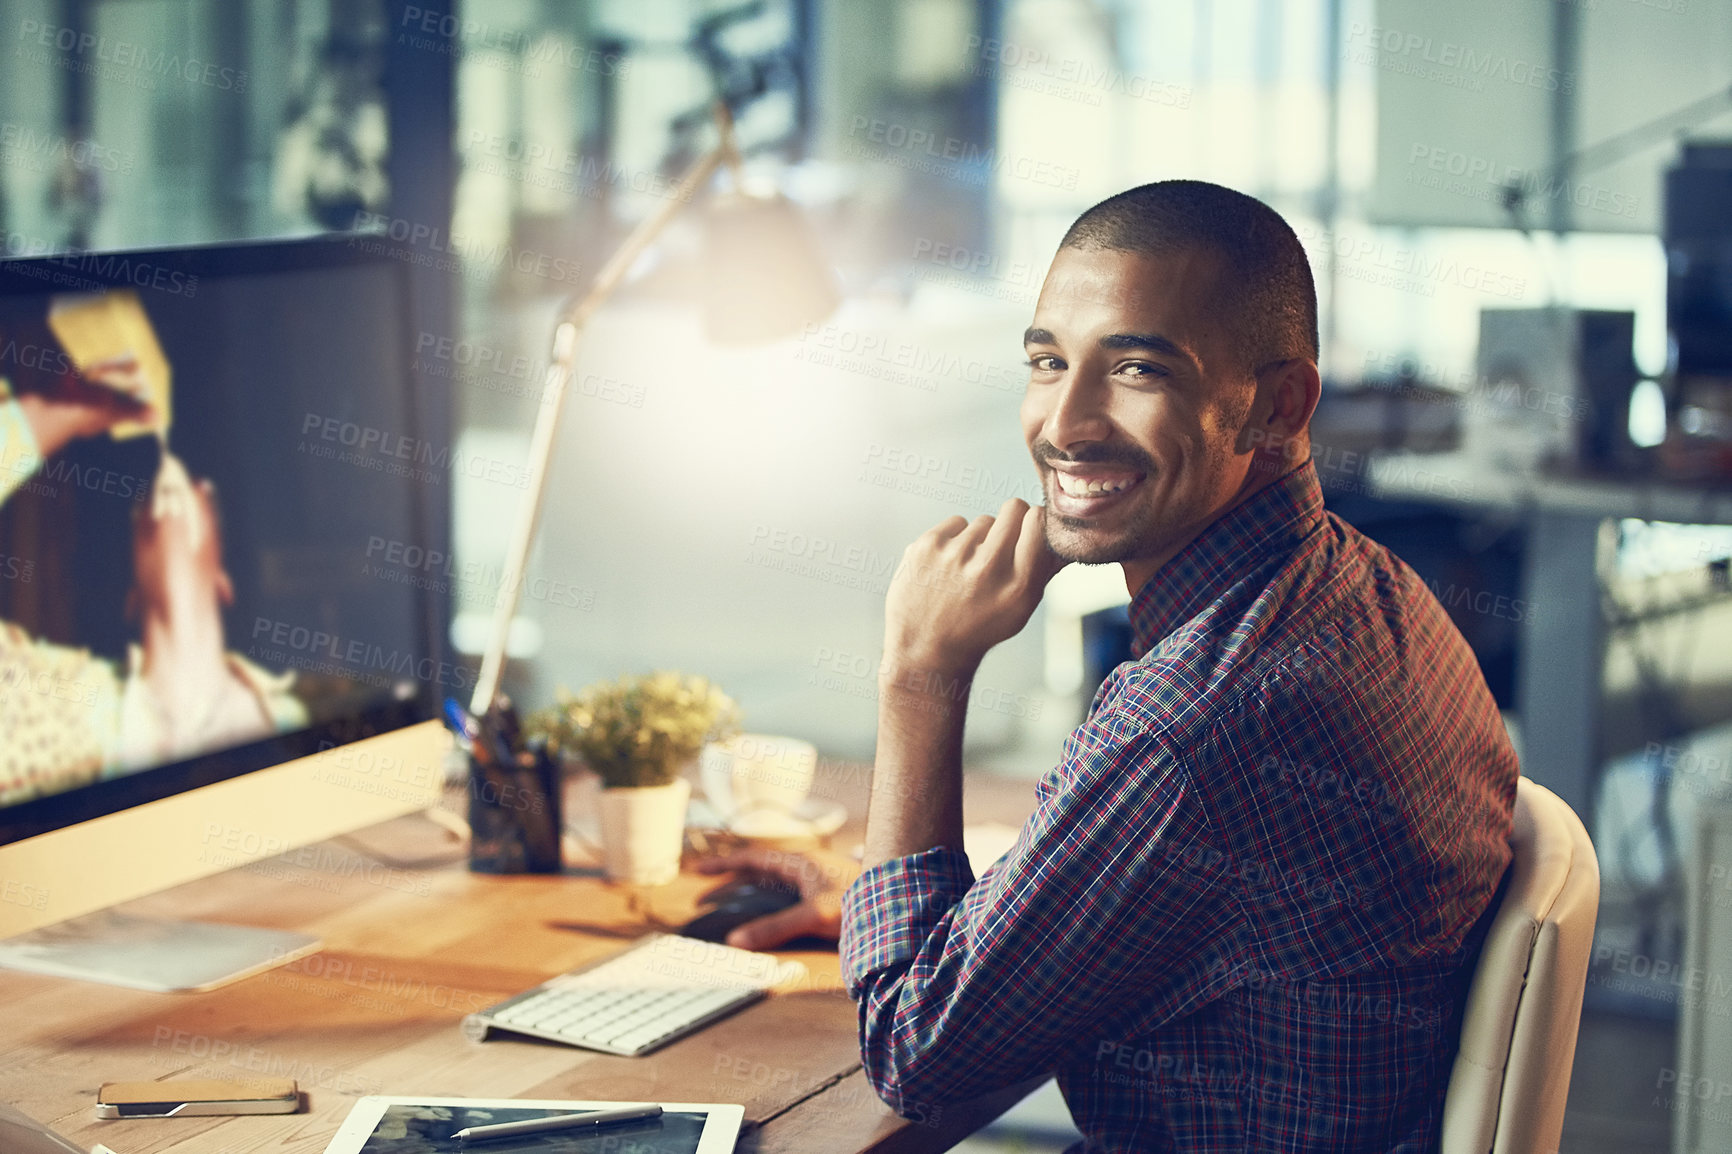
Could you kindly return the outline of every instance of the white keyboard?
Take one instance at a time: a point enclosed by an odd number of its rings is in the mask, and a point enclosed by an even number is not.
[[[496,1029],[625,1056],[636,1056],[663,1045],[765,996],[770,989],[805,973],[800,962],[784,962],[773,956],[666,934],[649,935],[624,952],[560,976],[464,1019],[463,1030],[472,1040],[481,1041]]]

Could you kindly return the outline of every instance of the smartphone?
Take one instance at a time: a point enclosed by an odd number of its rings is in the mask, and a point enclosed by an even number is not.
[[[296,1082],[284,1077],[234,1080],[172,1080],[102,1084],[97,1097],[96,1116],[103,1119],[181,1117],[187,1116],[295,1113],[301,1102]]]

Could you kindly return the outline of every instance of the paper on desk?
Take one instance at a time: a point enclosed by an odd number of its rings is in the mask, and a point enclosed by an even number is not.
[[[157,425],[126,421],[115,425],[111,433],[117,440],[155,432],[166,436],[171,416],[170,400],[171,368],[137,294],[129,289],[95,294],[65,294],[53,296],[47,322],[73,364],[81,373],[98,363],[131,354],[136,360],[145,386],[145,397],[157,413]]]
[[[1018,828],[999,823],[989,822],[964,827],[964,848],[972,870],[977,879],[995,862],[1012,848],[1020,832]]]

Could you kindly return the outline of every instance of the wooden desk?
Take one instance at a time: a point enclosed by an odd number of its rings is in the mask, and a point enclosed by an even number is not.
[[[463,1015],[614,950],[647,931],[689,919],[713,878],[684,874],[670,886],[636,892],[606,884],[592,868],[557,877],[471,875],[444,831],[422,817],[409,817],[127,904],[125,912],[305,930],[325,939],[322,952],[212,992],[168,996],[0,970],[0,1097],[86,1146],[103,1141],[121,1153],[319,1154],[360,1095],[385,1094],[736,1102],[746,1107],[740,1151],[932,1151],[946,1149],[1014,1105],[1037,1081],[952,1109],[926,1125],[901,1120],[879,1101],[860,1073],[855,1009],[841,988],[834,952],[789,952],[808,966],[808,980],[643,1058],[623,1058],[528,1040],[467,1042],[457,1027]],[[101,1122],[91,1112],[101,1082],[267,1074],[296,1077],[310,1101],[298,1115]],[[969,819],[1019,822],[1032,808],[1032,784],[971,777]],[[814,793],[844,798],[855,818],[837,841],[858,830],[861,807],[850,785],[821,780]]]

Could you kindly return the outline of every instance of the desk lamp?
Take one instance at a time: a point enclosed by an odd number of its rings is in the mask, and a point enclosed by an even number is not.
[[[746,194],[741,178],[741,160],[733,140],[731,113],[719,101],[714,112],[721,137],[716,147],[692,166],[670,197],[632,231],[556,327],[543,395],[530,446],[530,475],[513,530],[488,639],[469,711],[477,718],[488,715],[497,695],[511,621],[514,617],[543,501],[553,440],[583,329],[625,278],[632,265],[722,164],[732,172],[734,190],[707,203],[705,334],[717,344],[750,345],[790,336],[834,311],[840,299],[834,276],[822,260],[808,223],[785,197]]]

